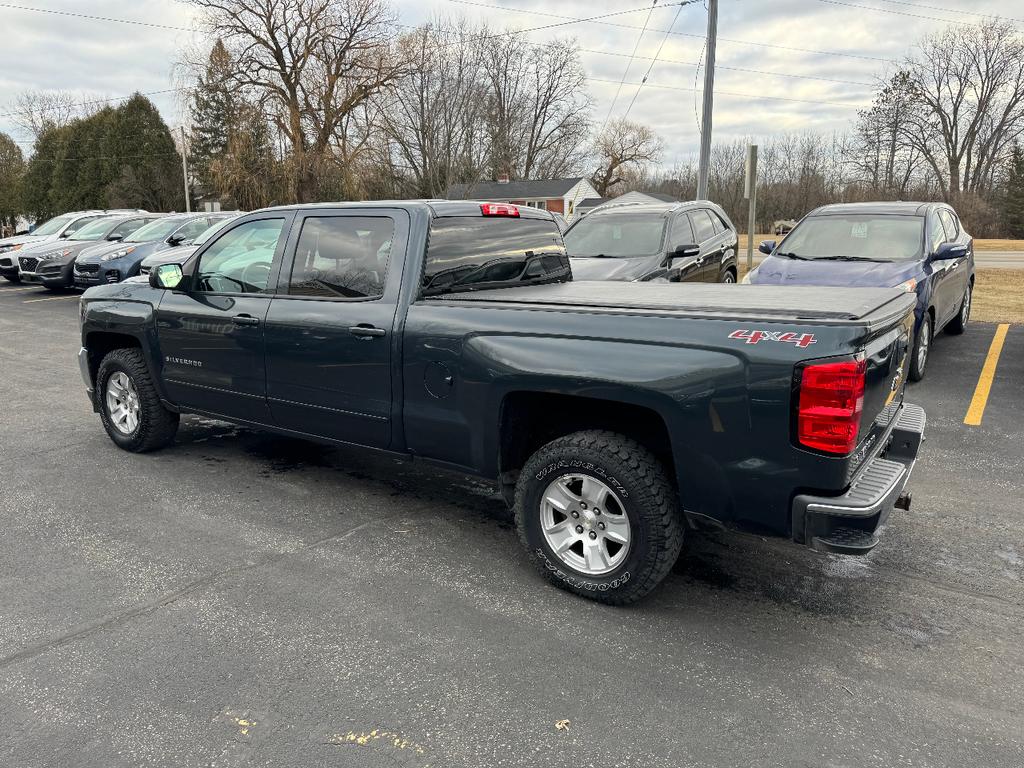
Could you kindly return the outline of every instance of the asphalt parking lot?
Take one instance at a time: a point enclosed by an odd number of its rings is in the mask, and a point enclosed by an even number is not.
[[[489,485],[405,463],[264,435],[206,419],[185,418],[175,447],[154,455],[134,456],[114,448],[85,400],[74,357],[78,347],[76,297],[0,286],[0,526],[0,766],[39,766],[506,766],[972,766],[1020,768],[1024,758],[1024,327],[1010,327],[980,427],[964,424],[996,326],[972,324],[964,336],[938,338],[926,380],[907,394],[929,412],[927,440],[915,473],[912,511],[895,511],[879,547],[866,559],[823,556],[753,537],[692,535],[666,585],[637,607],[608,608],[548,587],[528,565],[500,501]]]

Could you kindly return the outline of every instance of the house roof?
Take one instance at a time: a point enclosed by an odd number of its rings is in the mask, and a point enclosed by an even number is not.
[[[636,191],[631,191],[619,196],[614,200],[628,201],[641,200],[646,199],[650,200],[670,203],[677,202],[678,198],[668,194],[660,193]]]
[[[612,198],[602,197],[594,197],[590,198],[586,198],[576,205],[577,210],[587,208],[593,208],[609,201]]]
[[[528,180],[503,183],[492,181],[482,181],[470,184],[454,184],[448,190],[447,199],[508,199],[551,198],[562,197],[582,181],[584,177],[572,178]]]

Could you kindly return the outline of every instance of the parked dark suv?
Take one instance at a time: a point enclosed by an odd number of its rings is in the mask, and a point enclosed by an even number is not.
[[[673,203],[606,203],[573,224],[564,234],[565,247],[570,256],[575,279],[582,280],[736,282],[737,232],[725,213],[718,205],[705,201]]]

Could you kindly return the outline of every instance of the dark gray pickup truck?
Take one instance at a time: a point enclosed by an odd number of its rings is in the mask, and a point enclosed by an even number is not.
[[[891,509],[910,506],[906,486],[923,436],[924,411],[902,402],[915,297],[900,290],[574,282],[557,226],[546,212],[497,204],[437,201],[322,205],[271,209],[240,216],[182,265],[161,265],[144,281],[92,288],[82,296],[80,366],[92,403],[112,441],[128,451],[149,451],[172,443],[181,413],[199,414],[327,443],[353,444],[497,480],[511,506],[527,553],[547,579],[570,591],[609,603],[626,603],[644,596],[665,577],[679,553],[685,531],[709,525],[780,537],[823,551],[856,554],[871,551]]]

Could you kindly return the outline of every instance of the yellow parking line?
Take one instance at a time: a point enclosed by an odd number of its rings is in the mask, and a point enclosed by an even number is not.
[[[998,362],[1010,324],[1000,324],[997,328],[992,341],[969,408],[964,423],[973,426],[979,426],[981,423],[995,375]]]
[[[74,295],[68,295],[26,300],[21,303],[31,303],[47,301],[62,300],[75,299],[79,299],[80,296],[76,294]]]
[[[18,287],[6,288],[0,289],[0,292],[4,292],[27,291],[33,290],[37,291],[40,290],[40,286],[29,286],[27,287]]]

